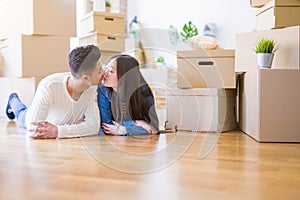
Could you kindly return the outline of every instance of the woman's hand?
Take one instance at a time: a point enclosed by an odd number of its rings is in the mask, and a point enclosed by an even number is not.
[[[157,134],[158,132],[157,130],[145,121],[143,120],[135,120],[135,124],[136,126],[140,126],[146,130],[149,134]]]
[[[126,128],[123,126],[114,121],[113,120],[113,124],[102,123],[102,127],[105,133],[111,135],[125,135],[126,133]]]

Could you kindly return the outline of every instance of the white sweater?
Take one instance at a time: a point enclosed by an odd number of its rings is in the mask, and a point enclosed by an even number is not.
[[[97,104],[97,86],[92,86],[90,87],[82,93],[78,101],[72,99],[67,90],[67,78],[72,75],[69,73],[57,73],[44,78],[39,84],[31,106],[28,108],[26,116],[26,124],[27,128],[32,127],[31,122],[36,121],[47,121],[57,126],[58,128],[58,138],[66,138],[84,136],[93,135],[97,135],[100,125],[100,121],[99,110]],[[84,118],[84,122],[77,124],[73,124],[79,120]]]

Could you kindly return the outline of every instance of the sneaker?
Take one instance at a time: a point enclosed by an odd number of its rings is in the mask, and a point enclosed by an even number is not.
[[[15,119],[15,116],[11,107],[10,103],[13,97],[17,97],[17,94],[15,93],[11,93],[13,94],[10,94],[7,105],[6,110],[6,114],[8,118],[12,120]]]

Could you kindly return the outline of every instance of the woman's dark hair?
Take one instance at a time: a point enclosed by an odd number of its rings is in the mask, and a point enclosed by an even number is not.
[[[100,59],[101,55],[100,51],[98,47],[94,45],[88,45],[84,46],[81,46],[76,48],[71,51],[68,57],[68,61],[70,70],[72,75],[77,78],[78,78],[82,75],[87,74],[91,74],[92,72],[95,68],[97,64],[97,61]]]
[[[139,64],[137,60],[133,57],[126,55],[120,54],[122,55],[115,55],[108,60],[116,59],[117,69],[116,68],[117,73],[118,83],[118,95],[119,103],[123,104],[120,109],[124,109],[124,103],[128,109],[131,119],[136,120],[144,120],[148,123],[152,122],[151,121],[151,116],[149,116],[149,107],[154,105],[149,105],[147,99],[151,98],[154,104],[154,97],[152,92],[149,86],[142,75],[139,69]],[[122,120],[128,120],[127,118]]]

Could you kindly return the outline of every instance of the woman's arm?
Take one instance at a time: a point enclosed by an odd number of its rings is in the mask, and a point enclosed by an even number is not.
[[[100,121],[101,125],[99,131],[99,132],[103,133],[104,131],[102,125],[104,123],[109,124],[113,124],[113,117],[111,109],[111,100],[109,96],[109,89],[107,88],[103,85],[99,85],[98,88],[97,93],[98,91],[97,97],[98,107],[100,115]]]

